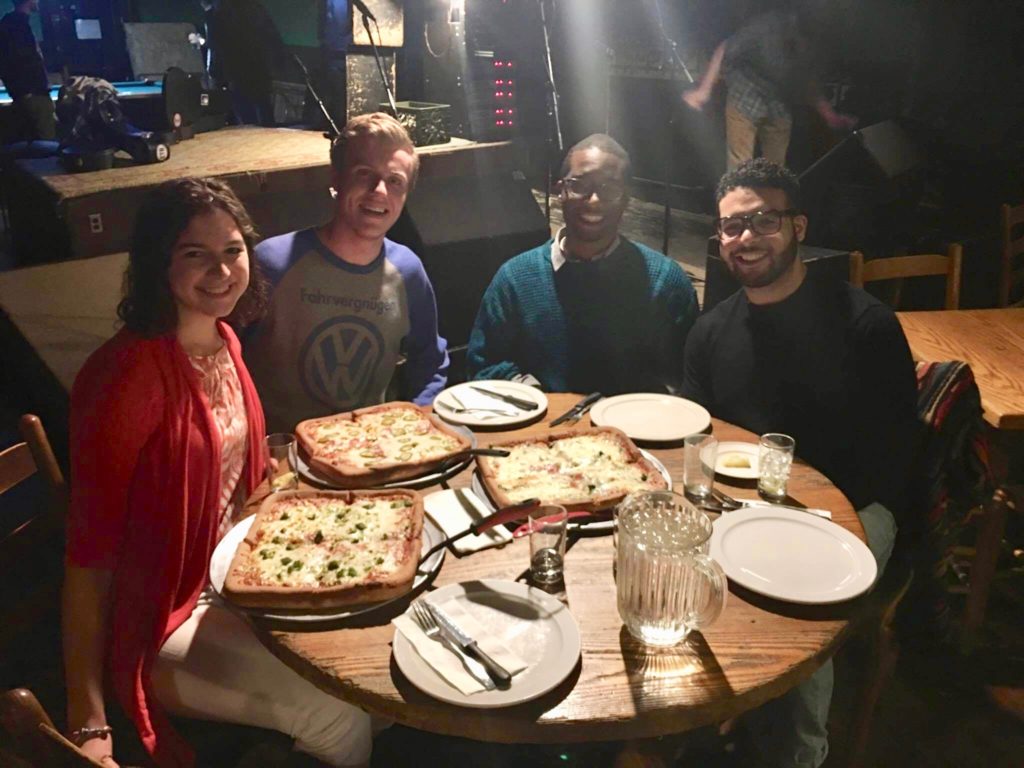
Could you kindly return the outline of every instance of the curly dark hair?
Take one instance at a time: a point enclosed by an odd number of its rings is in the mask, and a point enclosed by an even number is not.
[[[802,211],[800,185],[796,175],[788,169],[762,157],[745,161],[736,168],[723,175],[716,188],[716,204],[732,190],[740,187],[778,189],[785,193],[790,207]]]
[[[226,320],[236,327],[244,327],[259,318],[266,307],[268,290],[266,282],[252,254],[259,237],[244,206],[226,182],[208,178],[184,178],[163,183],[146,196],[136,216],[128,267],[124,276],[122,296],[116,312],[128,329],[145,336],[154,337],[173,331],[177,324],[177,309],[170,287],[168,275],[174,245],[194,217],[219,209],[229,214],[235,221],[242,235],[250,260],[250,279],[248,287]]]

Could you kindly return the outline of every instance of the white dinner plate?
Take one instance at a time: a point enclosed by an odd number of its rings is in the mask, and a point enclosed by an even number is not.
[[[457,474],[467,467],[472,459],[468,458],[443,471],[432,471],[419,476],[392,481],[378,486],[367,486],[366,489],[381,488],[421,488],[430,486],[438,483]],[[295,462],[297,473],[307,481],[322,487],[339,490],[346,490],[337,485],[331,478],[310,466],[303,456],[302,451],[297,449],[295,453]],[[477,448],[476,438],[472,431],[460,425],[450,425],[453,429],[469,439],[472,448]]]
[[[503,380],[482,380],[461,383],[442,391],[435,399],[433,405],[434,413],[448,422],[473,427],[498,427],[519,425],[538,419],[546,413],[548,402],[546,395],[538,388],[516,382]],[[474,390],[474,386],[532,401],[538,405],[537,409],[525,410]],[[459,406],[455,398],[467,408],[487,409],[460,413],[454,412]]]
[[[848,600],[870,590],[877,576],[877,566],[871,551],[859,538],[838,524],[801,512],[765,506],[747,508],[721,515],[714,524],[710,550],[711,557],[718,562],[731,580],[756,593],[788,602],[807,604],[827,604]]]
[[[741,442],[727,442],[718,443],[715,471],[719,474],[738,479],[757,479],[759,475],[759,446],[753,443]],[[749,467],[734,467],[726,466],[724,461],[731,454],[738,454],[747,459],[750,465]]]
[[[295,622],[314,622],[335,621],[375,610],[406,595],[402,595],[388,600],[313,613],[304,609],[293,611],[278,609],[264,609],[233,606],[251,615],[268,619]],[[255,519],[254,514],[238,522],[217,545],[210,562],[210,583],[226,602],[231,603],[230,599],[222,595],[223,584],[239,543],[244,539]],[[441,567],[445,552],[444,547],[418,566],[411,591],[414,591]],[[443,531],[431,520],[425,516],[422,536],[421,555],[445,539]]]
[[[526,662],[528,668],[514,676],[511,687],[465,695],[451,685],[426,663],[402,633],[396,630],[393,645],[393,656],[399,668],[412,684],[429,695],[452,704],[475,708],[494,708],[510,706],[534,699],[550,691],[571,674],[580,656],[581,645],[579,628],[567,606],[546,592],[522,583],[500,580],[485,579],[465,583],[448,585],[433,592],[429,601],[443,607],[446,603],[455,602],[479,623],[500,638],[508,648]]]
[[[593,425],[616,427],[635,440],[656,441],[678,441],[691,434],[702,432],[711,424],[710,413],[698,403],[682,398],[658,393],[638,393],[615,396],[604,399],[595,404],[590,413]]]
[[[596,519],[592,522],[579,522],[570,518],[568,525],[570,530],[577,528],[585,528],[588,532],[612,531],[614,527],[614,520],[608,519]],[[483,502],[490,512],[494,512],[497,508],[487,493],[478,473],[475,469],[471,479],[471,489]],[[672,490],[673,484],[670,474],[662,462],[649,452],[643,449],[639,449],[641,454],[654,466],[666,481],[668,490]]]

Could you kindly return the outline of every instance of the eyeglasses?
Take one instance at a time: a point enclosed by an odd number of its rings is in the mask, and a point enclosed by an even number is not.
[[[627,191],[623,183],[615,181],[597,181],[584,177],[567,177],[562,180],[563,190],[569,199],[589,199],[595,192],[604,203],[613,204],[621,200]]]
[[[732,239],[740,237],[748,228],[756,235],[771,235],[780,231],[782,223],[784,217],[796,215],[800,212],[796,209],[787,209],[782,211],[772,210],[758,211],[748,215],[723,217],[716,220],[716,230],[722,238]]]

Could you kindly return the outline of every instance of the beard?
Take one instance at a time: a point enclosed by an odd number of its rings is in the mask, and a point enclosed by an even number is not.
[[[726,263],[731,274],[743,287],[752,288],[761,288],[772,284],[791,268],[797,257],[799,242],[794,236],[785,248],[781,251],[768,257],[769,263],[768,268],[761,272],[753,272],[745,270],[736,263],[735,257],[745,252],[744,250],[737,251]]]

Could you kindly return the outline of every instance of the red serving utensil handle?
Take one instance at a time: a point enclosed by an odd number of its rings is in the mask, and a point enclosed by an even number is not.
[[[521,519],[526,513],[540,505],[540,499],[530,499],[498,510],[492,514],[474,523],[470,527],[471,533],[478,534],[498,525]]]

